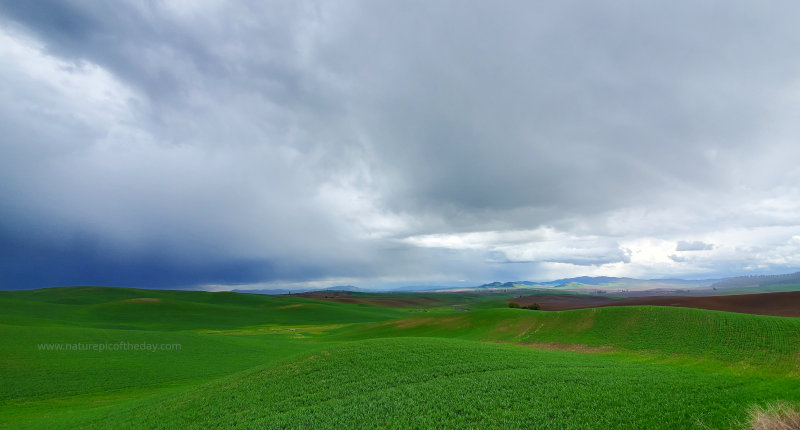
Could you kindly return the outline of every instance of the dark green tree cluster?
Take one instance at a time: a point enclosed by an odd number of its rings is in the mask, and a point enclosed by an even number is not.
[[[533,310],[540,310],[540,306],[538,303],[534,303],[527,305],[520,305],[519,303],[515,302],[509,302],[508,305],[509,308],[519,308]]]

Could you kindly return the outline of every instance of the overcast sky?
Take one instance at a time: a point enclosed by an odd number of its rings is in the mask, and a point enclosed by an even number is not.
[[[0,1],[0,289],[84,284],[212,289],[352,285],[374,287],[423,282],[438,285],[476,284],[497,280],[543,280],[582,275],[703,278],[798,271],[800,258],[800,6],[797,2],[487,1],[128,1],[4,1]]]

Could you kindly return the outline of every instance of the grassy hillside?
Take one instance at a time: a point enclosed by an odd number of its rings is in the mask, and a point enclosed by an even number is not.
[[[290,351],[302,351],[307,349],[302,342],[294,341],[286,335],[256,336],[209,335],[203,333],[130,330],[118,330],[66,327],[25,327],[0,325],[0,341],[3,345],[0,363],[3,369],[0,387],[0,400],[28,401],[111,390],[167,385],[216,377],[272,361]],[[180,346],[169,350],[139,351],[46,350],[46,347],[80,344],[116,344],[120,342],[158,344]]]
[[[149,290],[102,287],[66,287],[27,291],[0,292],[0,323],[31,325],[74,325],[85,327],[129,329],[155,329],[178,330],[211,328],[224,329],[263,324],[327,324],[377,321],[404,316],[407,312],[360,304],[327,302],[292,296],[271,296],[229,293],[216,293],[189,291]]]
[[[394,428],[687,428],[703,425],[718,429],[744,420],[749,405],[768,402],[777,396],[800,401],[798,387],[784,380],[749,379],[745,385],[740,377],[707,374],[694,369],[619,361],[609,357],[540,350],[446,339],[397,338],[364,341],[335,346],[283,365],[248,372],[137,407],[114,411],[102,418],[78,423],[93,428],[102,428],[111,420],[117,428],[365,428],[383,427]]]
[[[357,322],[378,321],[405,315],[409,312],[356,304],[331,303],[296,297],[275,297],[243,294],[150,290],[96,287],[77,287],[0,293],[0,426],[17,427],[19,422],[80,411],[91,411],[172,390],[181,389],[250,368],[267,364],[299,352],[313,350],[318,346],[307,341],[307,335],[317,330]],[[156,351],[104,351],[63,349],[71,345],[120,344],[178,345],[179,349]]]
[[[762,366],[778,371],[798,374],[800,367],[800,319],[743,314],[674,307],[630,306],[547,312],[516,309],[496,309],[450,315],[435,315],[375,323],[344,331],[339,336],[343,339],[357,339],[400,336],[426,336],[523,343],[579,344],[613,349],[713,359],[750,366]]]
[[[88,287],[0,293],[0,428],[109,428],[173,428],[420,427],[475,427],[580,428],[593,427],[684,428],[701,424],[717,429],[741,421],[750,406],[780,400],[800,403],[800,319],[772,317],[667,307],[620,307],[551,312],[498,308],[501,298],[490,295],[446,295],[426,304],[428,312],[413,308],[377,306],[373,296],[363,296],[370,301],[342,303],[301,297]],[[108,345],[121,343],[180,346],[176,349],[145,351],[111,351],[54,349],[53,345]],[[411,294],[401,298],[403,306],[419,298]],[[569,348],[590,354],[545,349]]]

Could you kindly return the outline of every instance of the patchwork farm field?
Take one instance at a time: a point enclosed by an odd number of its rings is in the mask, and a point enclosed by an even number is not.
[[[800,319],[664,306],[622,306],[556,311],[508,309],[509,294],[396,294],[364,301],[305,297],[81,287],[0,293],[0,428],[622,428],[750,428],[753,410],[781,405],[790,410],[800,405]]]
[[[763,315],[800,317],[800,291],[788,291],[753,294],[731,294],[707,296],[654,296],[623,298],[611,298],[598,295],[579,295],[567,296],[549,295],[545,296],[539,295],[522,296],[515,300],[522,304],[538,302],[543,310],[563,310],[605,306],[671,306]]]

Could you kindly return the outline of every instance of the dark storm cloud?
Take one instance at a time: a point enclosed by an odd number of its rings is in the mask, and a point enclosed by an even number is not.
[[[250,282],[254,279],[306,276],[306,273],[281,273],[268,261],[233,261],[201,262],[182,261],[174,255],[159,255],[158,251],[140,254],[117,250],[107,244],[99,243],[97,237],[74,237],[65,243],[38,243],[30,238],[15,240],[5,235],[0,243],[0,270],[5,288],[20,289],[64,285],[100,285],[166,287],[191,286],[223,280],[232,283]]]
[[[325,112],[324,90],[310,96],[300,82],[307,71],[296,69],[294,6],[274,4],[264,9],[221,10],[218,15],[181,16],[179,11],[155,4],[23,3],[3,3],[7,21],[42,40],[45,53],[65,63],[55,65],[70,75],[89,74],[95,64],[132,91],[122,91],[119,110],[103,117],[71,94],[50,93],[32,79],[18,78],[8,89],[33,106],[25,112],[4,99],[5,165],[4,174],[4,232],[37,244],[36,250],[14,260],[13,269],[2,272],[7,283],[32,277],[31,285],[110,282],[128,285],[188,285],[206,282],[249,282],[274,279],[307,279],[353,271],[352,264],[363,258],[342,229],[314,201],[326,169],[335,168],[339,150],[314,149],[313,139],[332,125],[313,123],[316,108]],[[96,241],[106,244],[104,253],[90,251]],[[103,82],[100,91],[118,90],[113,83]],[[98,101],[98,111],[107,110],[107,100]],[[335,121],[335,113],[327,112],[326,121]],[[93,84],[91,75],[78,84]],[[299,104],[311,113],[292,110]],[[172,270],[152,270],[154,261],[159,266]],[[303,127],[294,124],[305,116]],[[84,240],[71,240],[78,233]],[[369,266],[358,269],[369,274]]]
[[[665,194],[702,182],[706,188],[727,186],[727,174],[706,157],[705,150],[737,151],[749,143],[762,120],[763,96],[795,77],[762,58],[776,54],[773,42],[780,40],[785,55],[792,55],[787,40],[797,41],[796,31],[786,34],[791,22],[711,4],[667,7],[621,2],[594,6],[567,2],[555,5],[546,3],[489,5],[436,3],[420,17],[419,6],[375,4],[368,8],[373,18],[357,20],[355,34],[374,34],[367,42],[347,44],[353,62],[381,63],[381,73],[363,77],[369,82],[363,93],[369,111],[380,113],[368,125],[379,143],[379,154],[396,167],[402,204],[462,209],[470,215],[475,208],[497,210],[525,207],[558,207],[558,212],[543,215],[562,217],[565,212],[584,214],[636,203],[657,201]],[[530,219],[533,224],[550,219]],[[414,181],[405,181],[413,171]]]
[[[153,64],[141,48],[156,49],[163,48],[167,51],[180,52],[180,56],[198,56],[202,51],[199,46],[188,39],[165,20],[161,20],[157,15],[148,20],[133,5],[124,2],[112,3],[69,2],[53,0],[46,0],[39,2],[21,2],[7,1],[2,3],[2,10],[8,17],[34,31],[45,41],[47,50],[56,55],[77,61],[92,61],[114,70],[129,80],[154,90],[165,91],[175,87],[178,70],[170,70],[167,64]]]
[[[672,2],[661,4],[621,1],[592,4],[584,2],[257,2],[223,3],[46,1],[32,2],[0,1],[2,71],[0,89],[0,206],[4,287],[80,283],[175,286],[339,279],[397,281],[407,278],[495,280],[548,277],[548,270],[617,270],[612,274],[724,272],[744,261],[756,261],[754,271],[799,265],[797,202],[799,181],[796,112],[800,99],[797,6],[790,1],[757,6],[742,2]],[[696,237],[711,238],[708,256],[689,259],[671,253],[696,247]],[[473,232],[490,232],[477,238],[464,247],[462,239]],[[762,240],[747,229],[771,228]],[[782,257],[762,250],[781,249]]]

